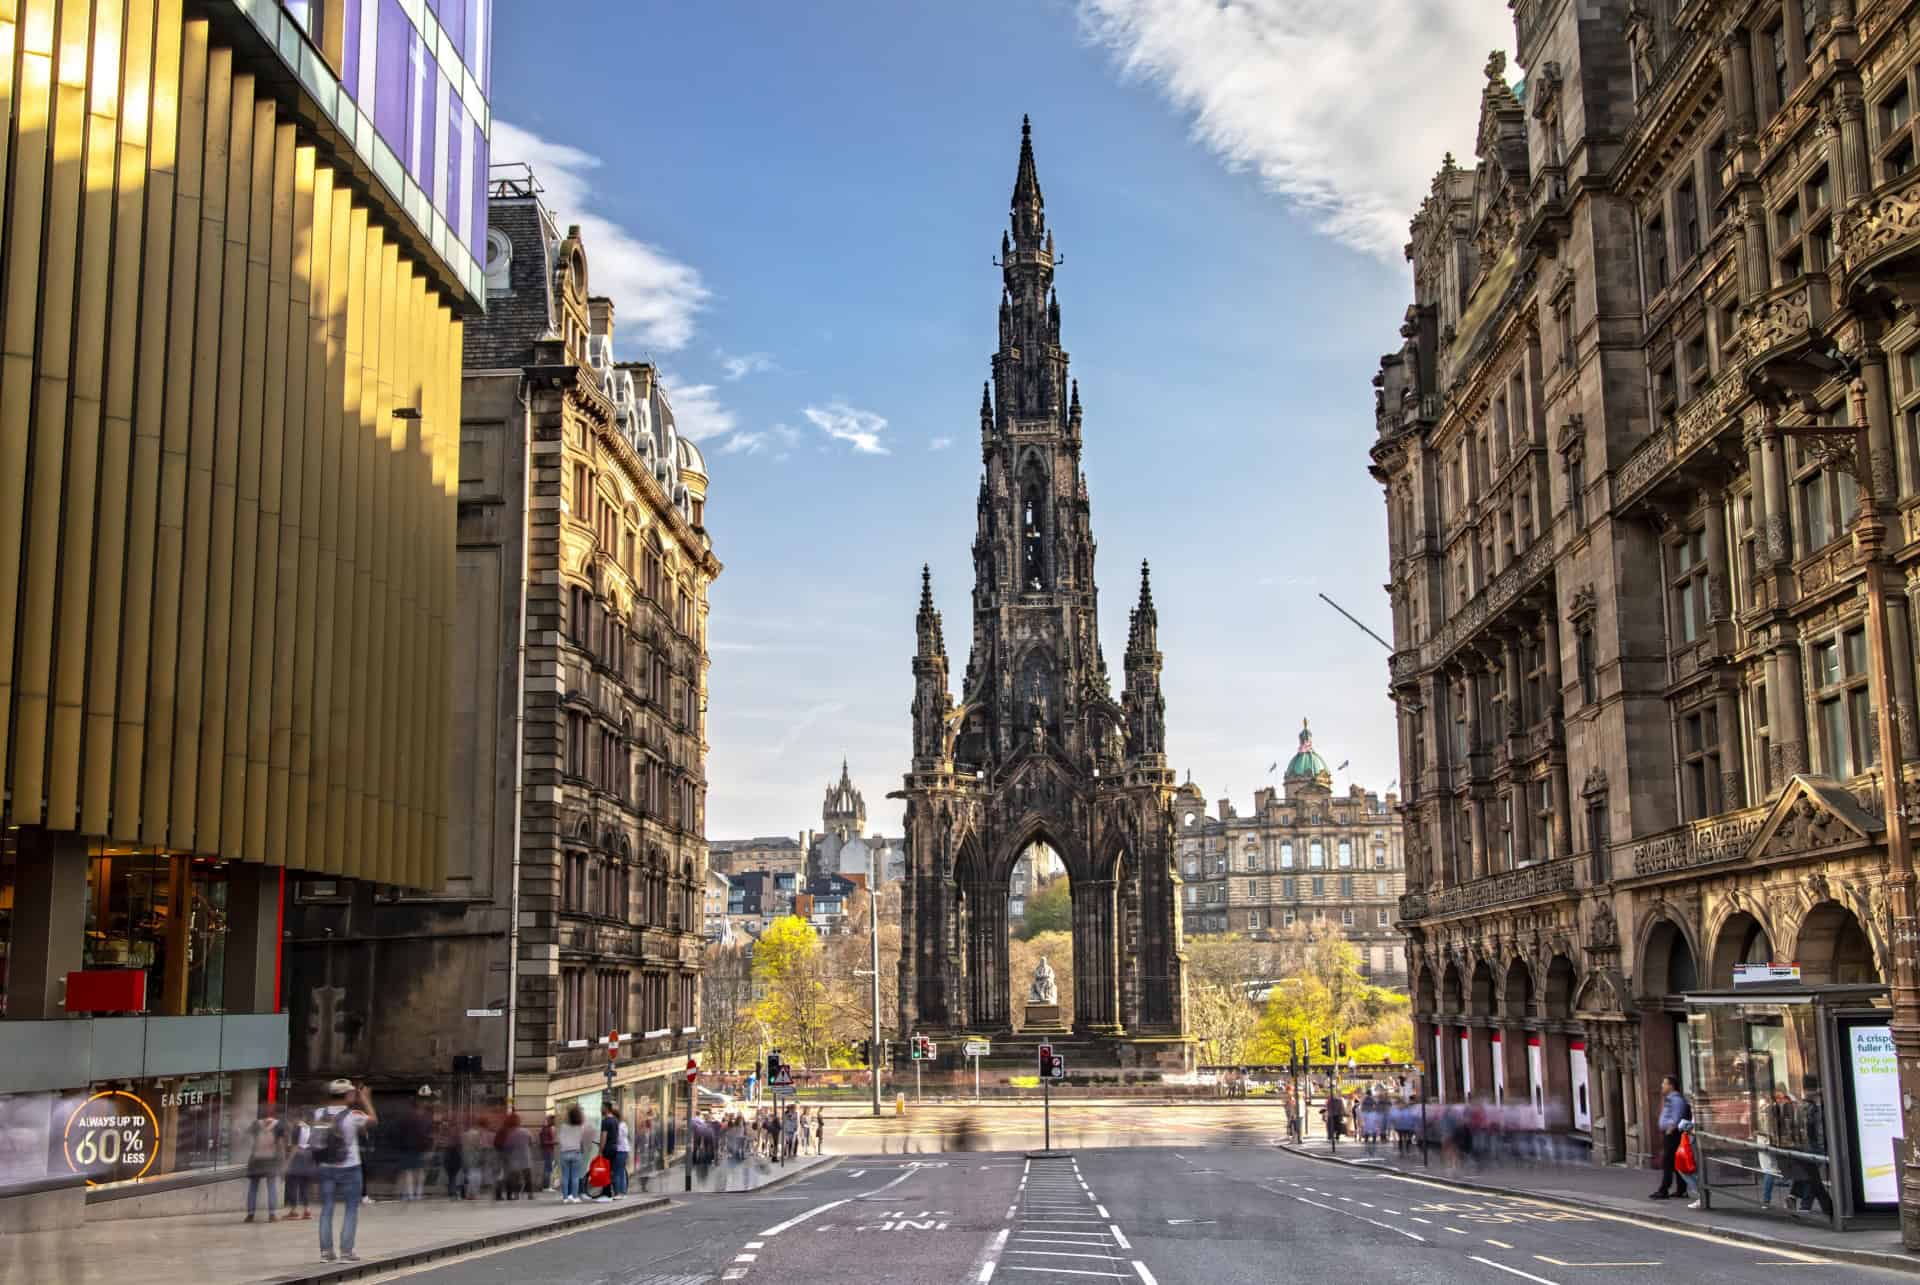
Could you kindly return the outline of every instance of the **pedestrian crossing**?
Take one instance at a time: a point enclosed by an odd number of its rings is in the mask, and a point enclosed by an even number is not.
[[[1104,1279],[1143,1281],[1153,1285],[1153,1277],[1142,1264],[1130,1257],[1132,1246],[1085,1179],[1073,1157],[1043,1157],[1030,1160],[1014,1204],[1009,1210],[1009,1229],[997,1260],[984,1265],[978,1280],[986,1283],[997,1273],[1022,1281]]]

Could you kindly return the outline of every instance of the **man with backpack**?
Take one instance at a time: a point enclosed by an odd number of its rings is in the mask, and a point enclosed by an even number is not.
[[[343,1077],[328,1084],[330,1104],[316,1111],[309,1132],[309,1148],[321,1194],[319,1237],[322,1262],[334,1262],[333,1213],[336,1200],[343,1205],[339,1259],[348,1262],[360,1261],[354,1250],[359,1209],[364,1190],[364,1178],[361,1160],[361,1141],[367,1129],[378,1118],[364,1091]]]

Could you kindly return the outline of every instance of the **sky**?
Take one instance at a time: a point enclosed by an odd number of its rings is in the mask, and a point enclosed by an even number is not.
[[[998,249],[1014,178],[1022,113],[1031,114],[1039,175],[1058,249],[1063,340],[1081,388],[1103,638],[1116,683],[1141,559],[1152,562],[1172,767],[1245,813],[1308,719],[1337,782],[1383,791],[1399,774],[1384,648],[1319,600],[1322,593],[1390,637],[1384,501],[1367,471],[1373,375],[1410,299],[1406,227],[1446,150],[1470,159],[1487,54],[1514,41],[1506,0],[1060,0],[615,2],[502,0],[496,7],[493,162],[530,162],[560,225],[581,224],[592,291],[614,299],[618,355],[660,364],[682,429],[701,442],[711,477],[705,520],[724,570],[711,589],[708,838],[736,838],[817,828],[822,794],[847,759],[876,831],[899,834],[901,778],[909,763],[914,625],[922,563],[930,565],[957,684],[966,662],[981,389],[997,339]]]

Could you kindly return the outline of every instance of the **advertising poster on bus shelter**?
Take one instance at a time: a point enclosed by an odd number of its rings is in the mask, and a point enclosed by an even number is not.
[[[1847,1067],[1849,1075],[1849,1121],[1859,1203],[1866,1206],[1897,1206],[1899,1187],[1893,1140],[1899,1135],[1901,1124],[1897,1059],[1889,1026],[1882,1022],[1845,1023]]]

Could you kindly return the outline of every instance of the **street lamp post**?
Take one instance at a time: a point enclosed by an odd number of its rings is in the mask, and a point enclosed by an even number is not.
[[[1908,1250],[1920,1251],[1920,1170],[1911,1160],[1920,1137],[1920,917],[1908,814],[1905,808],[1902,751],[1894,682],[1895,664],[1887,605],[1886,518],[1890,496],[1882,497],[1875,485],[1867,383],[1856,358],[1836,352],[1848,374],[1850,425],[1844,429],[1829,425],[1778,426],[1782,435],[1800,437],[1817,457],[1850,470],[1859,488],[1858,512],[1851,529],[1857,561],[1864,569],[1870,698],[1875,706],[1887,848],[1887,887],[1892,931],[1891,1034],[1895,1046],[1902,1105],[1902,1132],[1906,1154],[1899,1157],[1902,1241]]]
[[[875,1118],[882,1114],[881,1100],[880,1069],[884,1059],[880,1030],[879,954],[878,948],[877,925],[880,910],[877,866],[879,859],[877,853],[871,861],[868,874],[869,922],[871,980],[872,1034],[869,1052],[869,1066],[871,1086],[871,1112]]]

